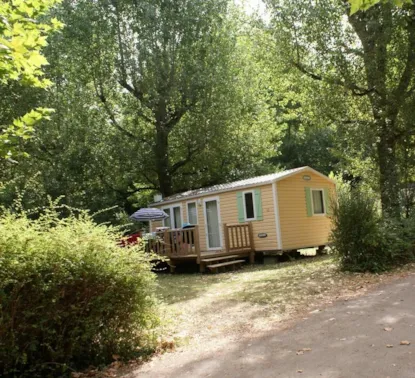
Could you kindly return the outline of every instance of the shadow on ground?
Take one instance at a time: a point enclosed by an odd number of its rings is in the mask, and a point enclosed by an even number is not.
[[[318,257],[302,257],[298,260],[265,265],[259,264],[249,266],[245,266],[240,270],[230,272],[215,274],[202,274],[194,272],[194,266],[188,265],[182,267],[182,273],[172,274],[158,274],[159,291],[158,291],[163,301],[168,304],[175,304],[201,297],[210,290],[214,289],[215,285],[230,285],[235,294],[229,294],[229,299],[240,299],[254,302],[258,299],[258,303],[263,302],[263,293],[270,294],[266,289],[267,286],[273,286],[281,284],[287,284],[285,289],[287,293],[296,287],[299,283],[294,280],[295,276],[303,277],[309,268],[315,270],[315,264],[324,263],[330,264],[333,260],[328,256],[320,256]],[[238,282],[242,282],[240,286],[234,284]],[[249,285],[245,284],[249,280]],[[237,298],[239,294],[241,298]]]
[[[140,369],[127,375],[128,378],[137,377],[221,377],[323,377],[327,378],[380,377],[415,377],[415,298],[413,294],[415,286],[415,276],[411,276],[383,286],[367,295],[351,301],[339,301],[332,306],[318,313],[310,314],[308,318],[285,330],[277,330],[252,337],[231,341],[208,350],[188,350],[168,354],[155,358]],[[408,346],[400,345],[401,340],[408,340],[414,343]]]

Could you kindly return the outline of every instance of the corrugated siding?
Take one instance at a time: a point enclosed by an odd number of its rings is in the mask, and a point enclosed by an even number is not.
[[[163,225],[163,221],[152,221],[151,224],[151,230],[149,231],[153,232],[155,231],[157,227],[162,227]]]
[[[309,187],[312,189],[322,189],[327,188],[331,191],[335,190],[335,185],[324,178],[311,172],[301,172],[301,173],[277,182],[277,186],[279,202],[281,233],[281,237],[283,245],[283,249],[292,249],[305,247],[322,245],[328,243],[331,226],[330,218],[326,216],[314,216],[308,217],[307,214],[305,192],[305,187]],[[307,181],[302,178],[305,174],[311,177],[311,180]]]
[[[263,221],[252,221],[253,229],[255,249],[259,251],[264,250],[277,250],[277,244],[276,227],[275,220],[272,185],[269,184],[250,189],[248,190],[261,189]],[[239,224],[238,220],[237,199],[236,194],[238,190],[222,193],[215,196],[209,197],[204,196],[200,198],[200,206],[198,203],[199,199],[196,199],[200,234],[200,246],[202,251],[207,250],[207,244],[203,201],[215,198],[219,198],[219,202],[221,221],[221,230],[223,249],[224,243],[223,226],[225,223],[230,224]],[[183,214],[183,221],[188,223],[187,214],[187,201],[181,201],[168,206],[174,206],[181,203]],[[157,227],[162,226],[162,222],[152,222],[152,232]],[[258,233],[267,233],[267,238],[258,238]]]
[[[266,185],[248,189],[250,190],[259,189],[261,190],[263,221],[252,221],[255,247],[256,251],[269,250],[276,250],[277,246],[276,225],[275,221],[273,195],[272,188],[272,184],[268,184]],[[220,194],[219,193],[220,201],[220,205],[222,220],[221,218],[222,224],[235,224],[239,223],[238,220],[237,197],[236,196],[237,190]],[[258,233],[267,233],[267,238],[258,238]]]

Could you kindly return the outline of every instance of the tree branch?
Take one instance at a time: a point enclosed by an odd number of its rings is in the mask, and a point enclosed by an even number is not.
[[[314,80],[325,82],[330,84],[334,84],[345,88],[351,91],[353,95],[358,96],[365,96],[370,94],[374,92],[377,92],[375,88],[364,88],[359,86],[354,83],[349,83],[343,80],[335,78],[326,78],[322,76],[309,71],[302,64],[293,61],[292,63],[298,70]]]
[[[191,106],[189,105],[190,106],[183,107],[172,113],[172,114],[169,118],[169,120],[165,123],[165,127],[171,130],[181,119],[187,112],[188,111],[190,110]]]
[[[129,84],[125,79],[122,79],[117,82],[121,85],[121,86],[134,96],[135,98],[139,100],[141,104],[149,108],[146,104],[143,92],[139,91],[136,87]],[[153,123],[153,120],[149,117],[145,115],[142,111],[137,111],[137,114],[144,120],[149,123]]]
[[[367,124],[371,122],[367,120],[351,120],[347,119],[349,120],[342,120],[341,122],[346,125],[351,124],[364,124],[362,125]]]
[[[100,174],[99,176],[104,185],[105,185],[109,188],[116,193],[118,193],[122,198],[126,198],[135,193],[145,190],[154,190],[158,189],[153,186],[136,188],[132,190],[126,190],[118,189],[110,184],[106,179],[104,174]],[[127,188],[132,186],[134,185],[130,183],[127,187]]]
[[[183,159],[177,162],[171,167],[169,171],[171,174],[175,173],[178,169],[189,163],[194,155],[201,150],[198,148],[190,149],[192,148],[188,147],[188,152],[186,158]]]
[[[141,102],[143,103],[144,101],[144,94],[135,87],[131,85],[127,82],[125,78],[123,78],[118,81],[121,86],[129,92],[137,99]]]
[[[413,89],[408,90],[413,75],[415,63],[415,5],[412,5],[411,10],[411,14],[407,17],[409,17],[407,24],[408,42],[405,67],[404,69],[398,85],[394,91],[393,96],[397,104],[401,105],[400,104],[412,93]]]
[[[120,131],[129,137],[136,140],[137,138],[134,134],[127,130],[122,127],[117,121],[113,112],[108,104],[106,97],[103,92],[102,84],[100,82],[97,86],[97,84],[94,78],[94,85],[97,97],[99,98],[112,124]]]
[[[144,190],[157,190],[159,189],[153,186],[149,187],[144,187],[136,188],[133,190],[126,190],[126,193],[130,195]]]
[[[149,178],[147,174],[143,171],[141,173],[148,182],[153,186],[155,190],[159,190],[159,188],[155,182]]]

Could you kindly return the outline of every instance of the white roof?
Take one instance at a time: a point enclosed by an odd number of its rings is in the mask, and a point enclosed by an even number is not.
[[[209,187],[191,190],[184,192],[172,195],[163,199],[162,201],[150,205],[156,205],[180,201],[184,199],[187,199],[228,191],[256,186],[268,184],[281,180],[298,173],[305,171],[311,171],[331,181],[331,179],[310,167],[306,166],[292,169],[270,174],[237,181],[228,183],[220,184]]]

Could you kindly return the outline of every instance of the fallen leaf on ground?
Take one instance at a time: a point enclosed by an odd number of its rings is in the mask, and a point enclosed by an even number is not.
[[[393,345],[391,344],[387,344],[386,347],[389,348],[393,348]]]
[[[302,370],[297,370],[297,373],[302,373],[304,371]]]
[[[404,340],[400,342],[400,345],[410,345],[410,342],[406,340]]]
[[[389,327],[385,327],[384,330],[384,331],[388,331],[388,332],[392,331],[393,328]]]

